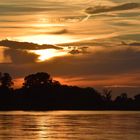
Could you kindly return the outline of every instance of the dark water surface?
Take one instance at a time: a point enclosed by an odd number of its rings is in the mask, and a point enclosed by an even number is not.
[[[140,140],[140,112],[130,112],[102,111],[60,111],[38,112],[21,112],[17,111],[19,112],[0,112],[0,140],[57,140],[110,140]]]

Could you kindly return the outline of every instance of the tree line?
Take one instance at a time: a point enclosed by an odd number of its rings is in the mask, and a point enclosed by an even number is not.
[[[7,73],[0,73],[0,110],[140,110],[140,94],[135,95],[134,98],[129,98],[126,93],[122,93],[122,94],[118,96],[113,100],[111,95],[112,91],[109,89],[105,89],[101,92],[100,92],[95,89],[90,87],[84,88],[76,86],[73,86],[63,85],[58,81],[53,80],[49,73],[42,72],[37,72],[39,73],[31,74],[29,75],[24,78],[24,82],[22,87],[17,89],[12,88],[12,87],[14,83],[12,77]]]

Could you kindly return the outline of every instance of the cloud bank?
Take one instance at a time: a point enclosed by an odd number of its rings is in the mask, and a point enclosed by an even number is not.
[[[125,3],[120,5],[114,6],[99,6],[93,7],[89,7],[84,11],[88,14],[96,14],[108,12],[121,11],[127,10],[136,9],[140,8],[140,3]]]
[[[50,45],[46,44],[41,45],[33,43],[25,42],[12,41],[8,40],[1,40],[0,42],[0,46],[4,46],[12,49],[19,49],[28,50],[32,50],[47,49],[63,49],[60,47],[58,47],[54,45]]]

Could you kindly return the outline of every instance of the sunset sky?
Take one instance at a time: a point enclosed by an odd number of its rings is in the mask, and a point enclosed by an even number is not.
[[[50,73],[54,78],[65,84],[82,86],[103,87],[114,87],[121,88],[125,91],[140,91],[140,0],[63,0],[22,0],[24,1],[16,0],[0,0],[0,40],[10,40],[8,45],[0,43],[0,72],[7,72],[11,74],[15,80],[17,85],[20,85],[24,76],[33,73],[41,71]],[[36,43],[37,48],[33,46],[29,48],[25,45],[25,49],[21,42],[32,43]],[[48,44],[43,50],[42,48],[42,44]],[[15,41],[11,46],[10,41]]]

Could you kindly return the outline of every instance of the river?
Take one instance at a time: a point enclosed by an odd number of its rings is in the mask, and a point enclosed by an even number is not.
[[[112,140],[139,140],[140,138],[140,112],[118,111],[59,111],[37,112],[28,112],[18,111],[14,111],[12,112],[0,112],[0,140],[57,140]]]

